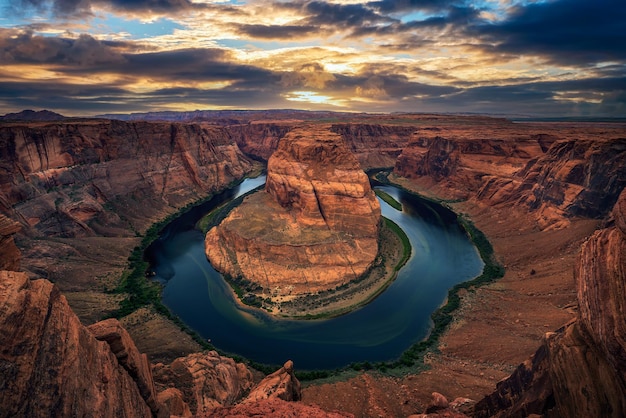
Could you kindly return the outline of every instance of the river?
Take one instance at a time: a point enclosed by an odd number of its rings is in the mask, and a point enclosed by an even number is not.
[[[235,302],[229,286],[207,260],[204,253],[204,236],[195,226],[196,222],[210,210],[263,184],[266,178],[246,179],[242,184],[217,196],[210,201],[182,215],[164,228],[159,237],[146,251],[146,257],[155,273],[155,279],[164,283],[162,302],[184,322],[222,351],[243,356],[260,363],[281,364],[290,358],[299,370],[332,369],[363,361],[375,362],[397,359],[406,348],[426,337],[431,326],[430,316],[445,300],[448,290],[456,284],[477,277],[482,271],[483,263],[476,249],[458,224],[453,213],[440,205],[420,198],[393,186],[374,184],[402,203],[403,211],[398,211],[379,199],[383,215],[397,223],[409,237],[412,247],[412,256],[400,271],[396,280],[379,296],[366,306],[339,317],[321,320],[293,320],[277,319],[253,308],[242,307]]]

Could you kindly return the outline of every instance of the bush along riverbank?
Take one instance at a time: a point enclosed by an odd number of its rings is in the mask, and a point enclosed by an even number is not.
[[[150,306],[154,311],[168,319],[178,326],[182,331],[188,334],[204,349],[215,349],[212,345],[185,324],[164,305],[161,300],[162,285],[150,279],[149,264],[144,258],[144,252],[159,236],[162,230],[171,222],[195,207],[207,202],[223,191],[234,187],[242,182],[246,178],[242,178],[227,185],[224,189],[211,193],[204,197],[188,204],[177,211],[150,226],[143,235],[141,241],[133,250],[128,259],[128,265],[120,278],[116,287],[110,293],[126,294],[126,298],[121,301],[118,309],[107,316],[120,319],[143,307]]]
[[[504,276],[505,269],[495,258],[493,247],[483,232],[477,228],[471,220],[461,215],[456,214],[457,221],[466,232],[476,247],[484,264],[482,273],[473,279],[456,285],[449,290],[445,304],[435,311],[431,316],[433,326],[429,335],[426,339],[414,344],[404,351],[398,359],[392,361],[374,362],[365,361],[353,363],[341,369],[331,370],[296,371],[296,376],[303,381],[322,379],[331,381],[344,379],[356,371],[375,371],[385,374],[398,376],[421,371],[428,369],[423,360],[427,353],[437,350],[440,338],[445,332],[452,321],[454,312],[460,305],[459,290],[464,289],[471,289],[488,284]],[[377,171],[367,173],[380,183],[392,185],[423,199],[448,207],[445,202],[426,198],[400,185],[390,182],[387,178],[388,172]]]

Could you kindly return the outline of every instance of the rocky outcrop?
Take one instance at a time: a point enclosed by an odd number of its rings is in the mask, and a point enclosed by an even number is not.
[[[338,412],[329,412],[312,405],[306,405],[299,403],[292,403],[276,398],[258,401],[243,403],[235,406],[224,408],[219,408],[211,412],[210,415],[200,415],[199,418],[244,418],[248,417],[252,418],[261,417],[286,418],[297,417],[320,418],[345,418],[354,417],[353,414]]]
[[[205,241],[206,254],[214,267],[232,277],[241,278],[260,287],[263,295],[279,302],[301,295],[335,288],[357,278],[369,269],[377,255],[380,218],[380,207],[364,173],[339,136],[328,131],[326,127],[315,126],[292,130],[280,143],[278,150],[270,157],[265,191],[250,196],[219,225],[208,232]]]
[[[31,234],[67,237],[98,235],[103,236],[131,235],[136,231],[142,231],[158,217],[225,186],[242,177],[252,166],[222,129],[185,124],[103,121],[87,121],[80,123],[60,123],[20,125],[16,124],[0,126],[0,198],[6,214],[24,224]]]
[[[250,124],[230,126],[226,128],[228,132],[238,145],[241,150],[248,155],[261,160],[267,161],[278,146],[279,141],[293,128],[293,124],[287,123],[268,123],[256,122]]]
[[[21,254],[14,241],[14,234],[21,230],[21,225],[13,221],[0,213],[0,270],[18,271],[20,267]]]
[[[139,352],[130,336],[117,320],[109,319],[84,328],[55,285],[46,280],[29,280],[24,273],[0,271],[0,383],[0,417],[25,416],[29,417],[70,416],[127,417],[212,416],[214,411],[241,401],[251,405],[246,410],[263,410],[272,400],[295,401],[301,398],[300,384],[295,376],[291,361],[256,385],[250,370],[243,364],[219,355],[214,351],[193,354],[176,360],[168,365],[159,364],[152,366],[145,355]],[[324,411],[314,408],[281,404],[280,409],[284,411],[312,411],[319,416],[327,416]]]
[[[250,172],[253,164],[242,153],[223,128],[190,124],[106,121],[102,120],[67,121],[61,122],[4,123],[0,128],[0,212],[23,226],[20,234],[21,268],[33,278],[47,278],[57,284],[81,319],[87,323],[97,322],[103,315],[116,309],[119,300],[104,291],[113,287],[127,264],[128,256],[150,226],[192,203],[226,187]],[[12,247],[2,245],[4,251]]]
[[[483,126],[440,126],[424,127],[417,132],[398,158],[394,170],[396,175],[412,179],[427,187],[433,187],[439,195],[455,198],[472,199],[484,205],[507,205],[533,212],[541,228],[561,228],[568,224],[568,218],[577,217],[601,219],[611,210],[620,192],[626,185],[626,141],[623,130],[619,128],[603,130],[582,126],[577,130],[573,128],[566,129],[555,125],[528,125],[523,127],[494,119],[485,119]]]
[[[299,401],[302,397],[301,386],[294,372],[293,363],[290,359],[280,369],[264,378],[248,395],[244,401],[246,403],[255,402],[266,399],[281,399],[287,401]]]
[[[152,373],[151,366],[146,355],[139,352],[136,347],[134,342],[128,333],[122,326],[117,319],[111,318],[92,325],[88,327],[97,340],[106,342],[122,367],[126,370],[136,383],[141,395],[154,414],[157,414],[160,406],[157,400],[157,394],[154,383]]]
[[[336,124],[331,127],[331,131],[335,132],[341,135],[350,150],[357,158],[362,168],[366,170],[373,168],[382,168],[393,167],[403,148],[405,148],[413,134],[416,130],[415,126],[372,124]]]
[[[164,390],[175,388],[182,394],[182,399],[187,405],[192,414],[204,414],[218,407],[232,405],[244,397],[254,385],[253,377],[249,369],[242,363],[236,363],[233,359],[220,356],[215,350],[205,353],[196,353],[175,360],[167,366],[161,363],[154,365],[154,377],[158,387]],[[176,394],[168,392],[168,395],[160,395],[162,399],[167,400],[167,404],[173,405],[177,403],[182,406]]]
[[[0,417],[27,416],[32,417],[67,416],[134,417],[152,417],[153,413],[143,397],[135,380],[119,362],[107,343],[97,340],[88,329],[83,326],[71,310],[64,298],[53,284],[45,280],[30,281],[24,273],[1,271],[0,276],[0,377]]]
[[[512,376],[498,384],[495,392],[479,402],[476,406],[475,415],[479,417],[498,416],[522,417],[532,413],[550,416],[585,417],[590,416],[621,417],[626,415],[626,344],[624,318],[626,303],[626,190],[623,190],[615,206],[608,227],[598,231],[583,245],[575,272],[579,309],[578,318],[555,332],[546,334],[543,343],[532,359],[519,366]]]

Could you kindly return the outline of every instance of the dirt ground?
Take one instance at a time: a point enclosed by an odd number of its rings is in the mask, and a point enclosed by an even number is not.
[[[540,231],[532,215],[508,208],[498,209],[478,206],[474,201],[452,204],[454,211],[467,214],[492,242],[496,255],[506,269],[506,275],[495,283],[463,293],[461,307],[456,311],[453,322],[441,340],[438,352],[430,354],[426,360],[430,370],[401,378],[395,378],[365,373],[344,382],[313,385],[305,385],[302,402],[318,405],[327,410],[337,410],[351,413],[358,417],[402,417],[424,412],[432,397],[432,392],[439,392],[451,400],[460,397],[476,400],[493,391],[497,382],[510,374],[516,366],[532,355],[540,344],[543,335],[560,327],[575,315],[576,306],[573,267],[582,242],[596,229],[598,221],[573,220],[570,226],[560,230]],[[429,194],[424,189],[419,192]]]

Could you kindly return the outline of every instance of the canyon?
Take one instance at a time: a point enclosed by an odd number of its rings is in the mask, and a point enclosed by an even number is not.
[[[274,386],[265,393],[286,393],[274,387],[290,388],[282,399],[260,400],[264,395],[240,402],[262,379],[260,373],[210,350],[206,350],[148,303],[119,320],[102,318],[116,311],[126,294],[112,291],[127,267],[127,258],[151,225],[257,170],[281,145],[285,137],[311,122],[263,115],[263,119],[242,123],[88,120],[6,122],[0,125],[0,229],[3,273],[0,277],[2,348],[0,359],[4,377],[0,385],[2,416],[24,415],[38,416],[36,405],[46,405],[60,415],[89,410],[120,416],[214,415],[225,416],[271,410],[322,416],[406,416],[424,412],[486,416],[523,416],[533,413],[548,416],[625,415],[623,326],[625,245],[626,126],[616,123],[517,123],[495,118],[435,115],[343,115],[323,130],[341,137],[363,169],[387,168],[391,182],[439,200],[468,217],[487,235],[507,273],[498,282],[460,292],[460,304],[445,334],[423,360],[427,369],[396,377],[367,372],[332,383],[307,384],[299,390],[288,361],[278,374],[266,376]],[[451,402],[455,410],[433,408],[433,390],[450,399],[469,398],[479,402]],[[86,396],[73,396],[78,387]]]
[[[298,297],[335,289],[360,278],[369,270],[378,254],[378,241],[381,222],[380,207],[367,178],[356,159],[348,150],[340,136],[331,132],[324,126],[295,127],[285,135],[268,162],[267,179],[264,191],[249,196],[218,225],[206,233],[205,250],[208,258],[216,269],[230,276],[256,285],[260,294],[267,297],[269,304],[279,306]]]

